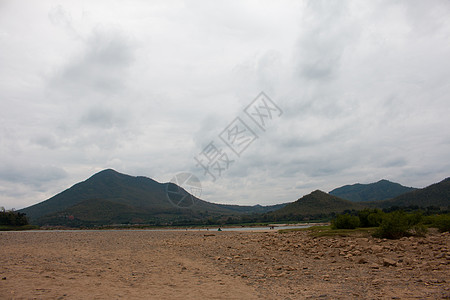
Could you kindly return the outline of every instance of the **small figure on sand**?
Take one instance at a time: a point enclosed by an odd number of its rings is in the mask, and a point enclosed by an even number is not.
[[[218,231],[222,231],[222,230],[219,226]]]

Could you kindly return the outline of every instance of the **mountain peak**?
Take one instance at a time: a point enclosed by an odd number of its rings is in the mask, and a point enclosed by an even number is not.
[[[415,188],[403,186],[401,184],[389,181],[390,180],[382,179],[377,182],[372,183],[368,184],[360,184],[346,185],[335,189],[329,192],[331,194],[354,202],[367,201],[374,201],[390,199],[398,196],[402,194],[416,190]]]
[[[377,182],[378,183],[392,183],[392,182],[386,179],[382,179]]]
[[[109,168],[107,169],[105,169],[98,172],[91,176],[92,177],[97,176],[101,175],[99,176],[109,175],[113,175],[122,174],[113,169]]]
[[[123,178],[132,177],[132,176],[121,173],[113,169],[109,168],[98,172],[91,176],[88,180],[92,180],[96,181],[101,180],[112,180],[120,178]]]
[[[360,209],[361,207],[359,204],[334,196],[320,190],[315,190],[309,194],[302,197],[296,201],[289,204],[277,211],[273,212],[273,214],[278,215],[318,215],[326,213],[337,212],[341,212],[347,209]]]

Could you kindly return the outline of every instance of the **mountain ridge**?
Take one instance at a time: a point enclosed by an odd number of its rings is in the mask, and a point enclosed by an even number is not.
[[[443,180],[437,183],[432,184],[424,188],[415,190],[398,196],[391,199],[380,201],[374,201],[366,203],[372,207],[387,208],[395,206],[401,207],[416,206],[425,208],[429,206],[435,206],[443,208],[450,208],[450,177],[448,177]]]
[[[363,208],[363,206],[357,203],[349,201],[327,193],[320,190],[316,190],[306,195],[293,202],[288,204],[282,208],[269,214],[281,216],[317,215],[322,214],[337,213],[342,212],[346,210],[359,209]]]
[[[403,186],[403,185],[384,179],[378,181],[373,183],[365,184],[358,183],[350,185],[346,185],[336,188],[329,192],[330,195],[334,195],[344,199],[349,200],[355,202],[361,202],[380,201],[390,199],[405,193],[410,192],[418,189],[416,188]]]
[[[85,209],[90,205],[98,209],[98,204],[102,203],[117,210],[125,209],[130,212],[135,212],[143,222],[157,222],[161,220],[168,222],[175,220],[194,218],[194,219],[207,218],[208,216],[235,215],[250,213],[262,213],[277,209],[285,204],[270,206],[245,206],[216,204],[195,198],[195,205],[188,208],[182,208],[174,206],[167,197],[167,188],[174,183],[160,183],[150,178],[142,176],[132,176],[120,173],[112,169],[107,169],[101,171],[46,200],[20,210],[22,212],[26,213],[32,222],[41,225],[47,224],[58,225],[58,223],[65,223],[69,217],[77,219],[79,222],[96,223],[86,217],[91,213]],[[127,221],[120,217],[114,218],[130,223],[134,217],[130,215]],[[115,220],[104,220],[110,223]],[[78,206],[84,202],[84,206]],[[75,210],[78,214],[74,215]]]

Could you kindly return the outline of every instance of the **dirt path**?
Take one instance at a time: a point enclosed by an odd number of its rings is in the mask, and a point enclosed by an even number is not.
[[[0,279],[0,299],[228,299],[395,299],[436,299],[450,297],[450,234],[432,233],[425,238],[410,238],[394,241],[376,239],[369,237],[332,237],[312,238],[305,232],[295,232],[286,234],[237,232],[169,232],[135,231],[81,231],[77,232],[0,232]]]

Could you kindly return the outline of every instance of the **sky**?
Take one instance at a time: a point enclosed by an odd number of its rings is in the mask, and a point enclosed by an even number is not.
[[[40,202],[108,167],[129,175],[149,177],[165,183],[181,172],[189,172],[200,180],[202,188],[201,199],[217,203],[252,205],[266,205],[291,202],[317,189],[328,191],[346,184],[375,182],[384,179],[420,188],[442,180],[450,175],[450,1],[245,1],[110,1],[0,0],[0,206],[18,209]]]

